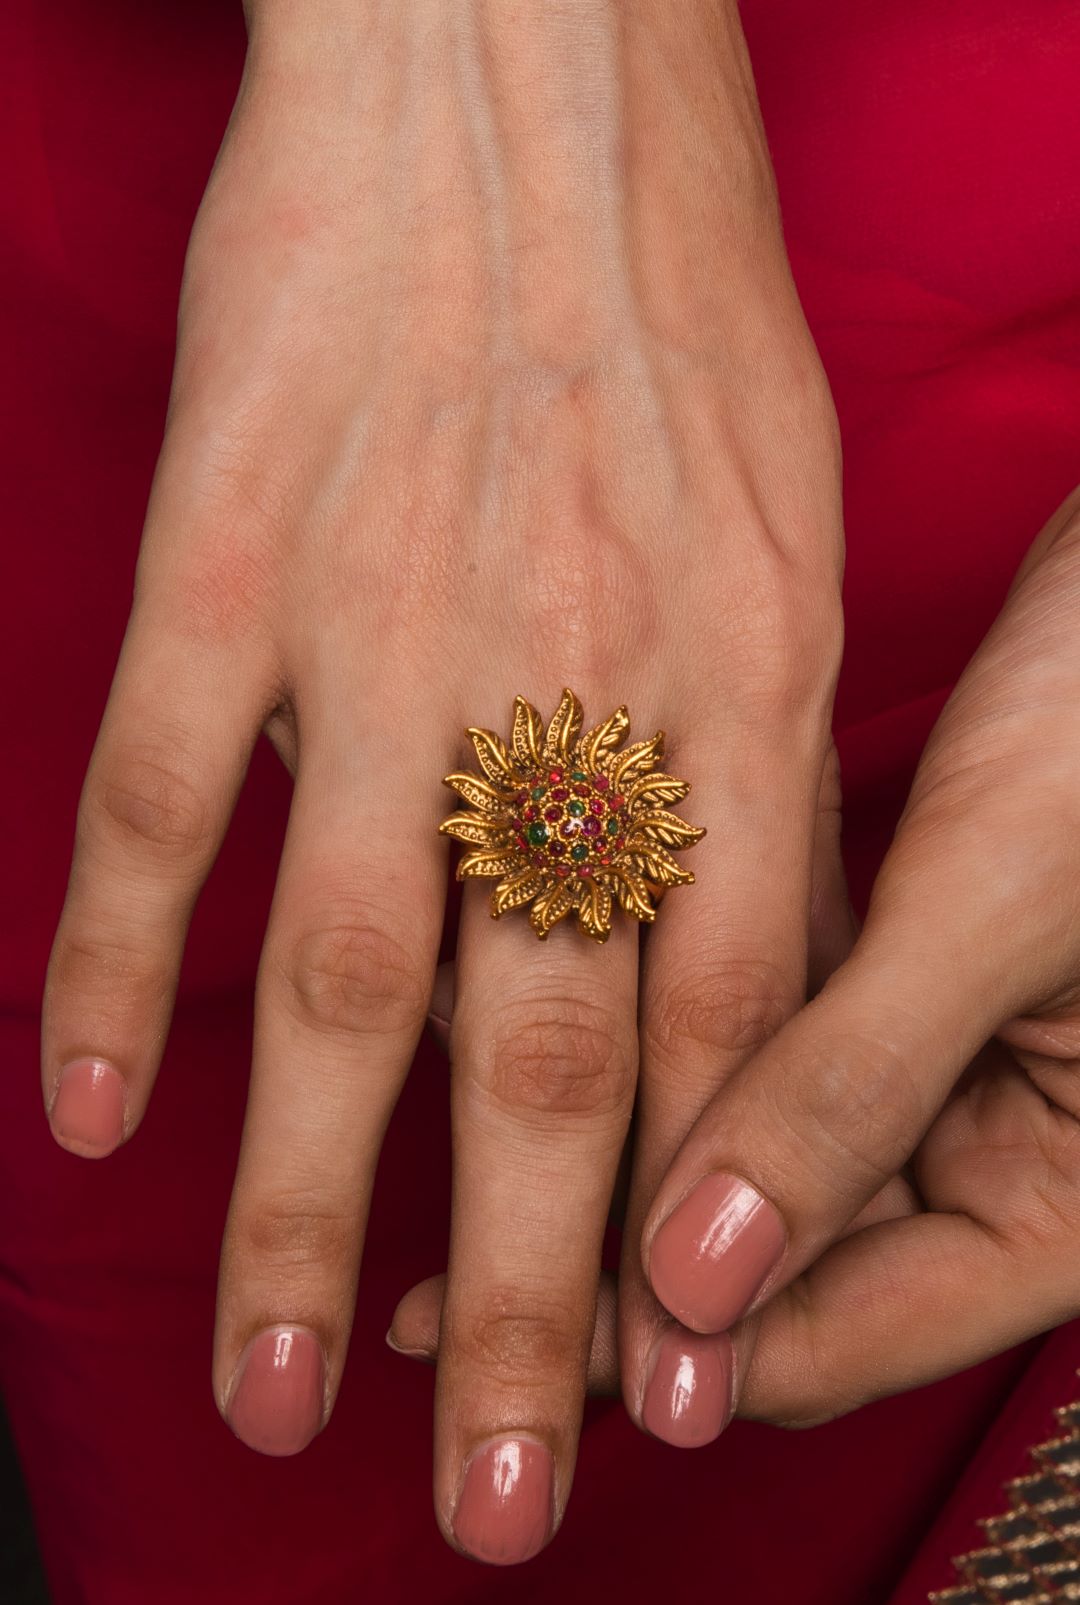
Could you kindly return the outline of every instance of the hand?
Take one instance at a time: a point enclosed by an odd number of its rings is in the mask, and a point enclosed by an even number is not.
[[[689,1357],[671,1394],[689,1427],[703,1405],[694,1388],[706,1334],[733,1328],[739,1414],[802,1426],[959,1370],[1076,1315],[1080,1308],[1075,1246],[1080,1224],[1080,540],[1079,492],[1058,510],[1031,549],[1000,617],[957,686],[928,744],[897,837],[878,878],[864,932],[823,992],[725,1085],[692,1131],[661,1187],[644,1229],[643,1258],[657,1296],[682,1323],[662,1341]],[[392,1339],[413,1353],[433,1352],[438,1342],[438,1284],[429,1282],[410,1293],[395,1316]],[[618,1389],[614,1287],[602,1291],[589,1382],[599,1392]],[[629,1386],[623,1352],[623,1387],[630,1413],[642,1421],[642,1395]]]
[[[699,887],[680,894],[651,937],[641,993],[643,1162],[631,1207],[640,1214],[679,1141],[722,1078],[804,997],[814,840],[839,642],[839,475],[832,405],[792,287],[734,5],[359,6],[322,0],[305,8],[253,4],[251,48],[240,99],[193,234],[183,294],[174,393],[137,576],[134,610],[80,807],[76,856],[47,984],[42,1081],[55,1135],[75,1152],[100,1156],[135,1133],[166,1036],[188,917],[226,826],[257,731],[266,729],[297,781],[259,974],[251,1093],[223,1253],[214,1364],[216,1398],[237,1433],[267,1454],[295,1452],[325,1423],[342,1373],[376,1154],[428,1008],[444,905],[443,773],[460,766],[462,725],[503,726],[517,690],[551,712],[566,682],[597,720],[625,699],[642,733],[666,726],[708,836],[694,854]],[[625,920],[602,950],[563,926],[540,948],[523,917],[492,927],[485,886],[465,885],[453,1043],[454,1201],[436,1432],[436,1507],[446,1536],[487,1560],[523,1559],[557,1526],[570,1489],[606,1210],[638,1075],[638,943]]]

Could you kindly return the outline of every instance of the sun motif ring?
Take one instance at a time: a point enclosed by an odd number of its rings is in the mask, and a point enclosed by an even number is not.
[[[494,919],[531,902],[530,924],[542,940],[561,919],[575,911],[581,931],[602,944],[610,934],[615,902],[640,923],[651,923],[666,888],[694,883],[694,875],[677,864],[671,852],[693,845],[706,833],[670,811],[690,791],[688,784],[662,771],[664,732],[623,748],[630,721],[625,705],[582,736],[583,707],[568,688],[546,730],[537,710],[521,696],[516,697],[510,746],[489,730],[468,728],[483,775],[453,772],[444,779],[469,807],[449,815],[438,828],[466,845],[457,869],[458,880],[476,876],[499,878],[490,903]]]

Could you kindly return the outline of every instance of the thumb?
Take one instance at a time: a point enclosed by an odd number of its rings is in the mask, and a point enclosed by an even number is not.
[[[849,957],[819,994],[721,1089],[694,1126],[658,1191],[643,1231],[643,1262],[653,1290],[672,1315],[697,1332],[721,1332],[814,1261],[907,1161],[963,1070],[1002,1021],[1019,1010],[1017,978],[1025,968],[1010,942],[1011,924],[980,895],[979,876],[964,872],[943,838],[930,851],[921,834],[912,850],[901,838],[885,864],[864,931]]]

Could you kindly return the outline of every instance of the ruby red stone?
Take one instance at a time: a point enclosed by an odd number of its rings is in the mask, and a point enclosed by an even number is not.
[[[548,851],[553,855],[560,856],[566,852],[566,844],[558,840],[553,840],[549,845]]]
[[[535,866],[542,868],[546,866],[546,858],[544,852],[534,852],[532,855],[532,861]]]
[[[610,806],[613,811],[617,811],[623,807],[625,803],[625,797],[621,794],[616,793],[610,799]]]
[[[555,784],[559,782],[563,779],[563,771],[557,768],[551,770],[549,774],[549,779],[551,783]]]
[[[562,810],[557,806],[550,806],[544,810],[544,818],[550,822],[556,822],[561,818]]]
[[[594,818],[590,817],[583,821],[582,826],[582,830],[585,835],[592,837],[598,836],[600,829],[599,822]]]
[[[569,795],[569,790],[563,786],[555,788],[552,792],[553,799],[559,802],[565,801]]]
[[[529,844],[526,837],[522,834],[519,834],[516,839],[518,846],[523,849],[527,848]]]
[[[577,872],[580,877],[590,877],[592,873],[592,867],[588,864],[584,864],[579,867]]]
[[[574,786],[574,792],[579,797],[588,797],[590,794],[590,787],[586,784],[582,783]]]
[[[625,845],[625,836],[617,836],[615,839],[615,847],[617,851],[622,850]]]
[[[603,854],[600,859],[601,865],[609,865],[611,862],[611,856],[608,854]]]
[[[560,863],[554,866],[554,872],[557,877],[562,878],[566,878],[570,873],[569,867],[565,864]]]
[[[526,803],[528,800],[528,790],[522,790],[514,795],[514,802],[520,805]]]
[[[608,775],[600,774],[595,777],[595,786],[598,791],[606,791],[610,784]]]
[[[538,817],[538,811],[535,807],[531,805],[524,810],[524,819],[530,822],[535,821]]]
[[[593,797],[589,803],[589,809],[592,814],[597,815],[603,814],[605,810],[605,803],[601,798]]]

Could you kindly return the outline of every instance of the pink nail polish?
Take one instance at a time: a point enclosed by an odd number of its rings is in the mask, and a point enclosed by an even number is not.
[[[464,1481],[453,1520],[453,1531],[460,1546],[475,1558],[495,1565],[511,1565],[527,1560],[542,1548],[551,1532],[554,1473],[553,1459],[547,1447],[532,1439],[515,1437],[494,1440],[477,1448],[467,1462]]]
[[[269,1456],[288,1456],[302,1451],[322,1427],[324,1410],[325,1363],[321,1345],[313,1333],[303,1328],[281,1326],[261,1331],[250,1341],[241,1357],[226,1409],[227,1418],[235,1434],[252,1449]]]
[[[679,1321],[697,1332],[715,1333],[729,1329],[747,1309],[777,1265],[785,1247],[785,1228],[774,1206],[740,1177],[719,1173],[705,1177],[667,1218],[654,1237],[649,1258],[649,1277],[656,1296]]]
[[[642,1421],[648,1432],[668,1443],[681,1448],[700,1447],[714,1440],[726,1425],[732,1408],[732,1345],[726,1334],[705,1338],[680,1330],[667,1331],[658,1341],[642,1402]]]
[[[122,1076],[111,1064],[99,1058],[82,1058],[68,1063],[61,1069],[49,1118],[54,1135],[61,1144],[76,1153],[89,1158],[105,1157],[119,1145],[123,1137],[126,1088]]]

